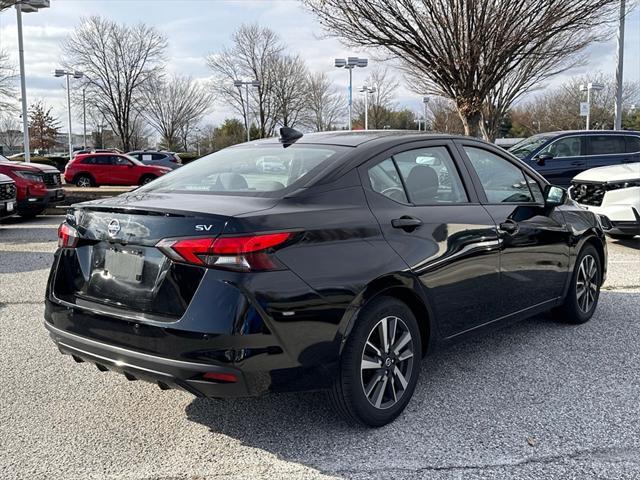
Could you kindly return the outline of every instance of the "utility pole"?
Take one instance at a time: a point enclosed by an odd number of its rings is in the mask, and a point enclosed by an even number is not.
[[[619,25],[617,39],[617,57],[616,80],[615,120],[614,121],[614,130],[621,130],[622,126],[622,101],[623,79],[624,47],[625,19],[625,0],[620,0],[620,8]]]

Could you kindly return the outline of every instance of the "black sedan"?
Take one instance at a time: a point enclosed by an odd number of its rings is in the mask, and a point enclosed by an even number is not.
[[[273,391],[327,389],[338,412],[352,421],[371,426],[383,426],[401,413],[413,395],[423,356],[444,345],[495,326],[552,310],[559,320],[579,325],[592,317],[606,272],[607,250],[598,216],[575,205],[561,188],[549,185],[538,173],[503,150],[471,138],[384,131],[303,134],[283,128],[281,138],[256,141],[219,151],[127,194],[75,205],[59,229],[59,243],[46,294],[45,325],[61,352],[105,370],[119,371],[129,380],[144,379],[164,388],[180,388],[199,396],[220,397],[251,396]],[[235,164],[267,157],[276,158],[287,170],[238,173]]]

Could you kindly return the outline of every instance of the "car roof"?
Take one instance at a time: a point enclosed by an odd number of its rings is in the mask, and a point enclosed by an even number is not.
[[[337,131],[310,133],[305,134],[294,143],[299,144],[334,145],[340,146],[355,147],[374,141],[381,142],[386,141],[393,143],[398,140],[408,141],[417,140],[467,138],[458,135],[435,133],[426,133],[409,130],[362,130],[360,131]],[[256,140],[248,143],[240,144],[244,146],[251,145],[278,144],[281,143],[276,136],[271,138]]]
[[[544,132],[538,135],[551,136],[556,136],[574,134],[572,135],[578,134],[587,135],[585,134],[594,135],[614,135],[627,134],[636,135],[640,134],[640,131],[628,130],[562,130],[564,131]]]

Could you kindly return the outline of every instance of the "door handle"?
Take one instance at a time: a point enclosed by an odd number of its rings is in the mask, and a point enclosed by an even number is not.
[[[580,161],[576,161],[571,163],[572,166],[584,166],[585,164],[585,162]]]
[[[498,228],[499,232],[512,235],[513,234],[517,233],[519,229],[519,225],[514,221],[510,219],[500,224]]]
[[[393,219],[391,222],[393,228],[397,228],[401,229],[412,230],[422,225],[422,221],[417,218],[409,216],[403,216],[397,219]]]

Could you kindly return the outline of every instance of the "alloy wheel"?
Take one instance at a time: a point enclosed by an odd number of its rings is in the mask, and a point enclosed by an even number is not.
[[[590,311],[596,300],[598,288],[598,268],[595,258],[591,255],[585,255],[580,264],[576,280],[576,294],[578,306],[582,312],[586,313]]]
[[[412,374],[414,353],[411,332],[403,320],[395,316],[389,316],[380,320],[372,329],[369,334],[363,350],[361,361],[361,382],[364,393],[371,405],[379,409],[388,409],[397,403],[404,393]]]
[[[82,177],[78,179],[77,184],[78,187],[90,187],[91,185],[91,181],[89,178],[85,177]]]

